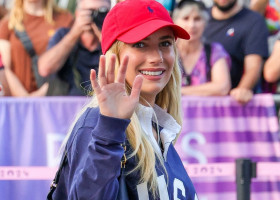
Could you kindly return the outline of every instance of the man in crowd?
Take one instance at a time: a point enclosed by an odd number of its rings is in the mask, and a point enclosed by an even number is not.
[[[267,42],[268,36],[268,31],[264,19],[261,15],[238,4],[237,0],[213,0],[214,4],[210,11],[211,16],[208,24],[205,30],[205,36],[208,42],[220,42],[228,52],[230,54],[232,61],[231,75],[232,83],[232,89],[230,92],[231,96],[241,103],[247,103],[252,97],[259,79],[263,63],[263,59],[268,57],[268,46]]]
[[[111,5],[110,0],[80,0],[75,14],[76,14],[75,22],[71,28],[62,28],[57,31],[54,36],[50,39],[48,49],[39,59],[38,66],[39,64],[39,72],[41,76],[46,77],[54,74],[62,81],[57,84],[63,83],[68,89],[67,91],[61,91],[52,93],[52,88],[57,89],[58,85],[51,85],[51,81],[50,84],[49,95],[63,95],[78,96],[87,94],[85,88],[90,85],[89,78],[90,70],[91,68],[98,69],[99,57],[102,54],[100,45],[101,27],[104,17],[109,10]]]

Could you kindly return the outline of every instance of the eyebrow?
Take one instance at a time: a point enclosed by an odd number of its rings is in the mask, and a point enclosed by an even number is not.
[[[159,39],[163,40],[168,39],[173,39],[174,37],[175,36],[168,35],[166,36],[164,36]]]
[[[158,39],[162,40],[169,39],[173,39],[174,37],[175,36],[167,35],[165,36],[163,36]],[[149,36],[144,39],[142,40],[146,41],[150,39]]]

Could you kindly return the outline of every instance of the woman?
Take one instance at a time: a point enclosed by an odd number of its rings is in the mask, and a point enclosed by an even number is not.
[[[189,33],[191,38],[187,41],[178,39],[177,43],[182,69],[182,89],[181,91],[182,95],[214,96],[218,96],[227,95],[231,87],[229,71],[230,63],[230,57],[221,45],[217,43],[208,44],[204,43],[202,37],[208,17],[208,14],[203,3],[201,1],[189,0],[182,0],[178,5],[174,12],[173,17],[174,23],[184,28]]]
[[[57,188],[53,194],[54,199],[104,199],[109,200],[117,198],[119,187],[118,177],[120,176],[121,160],[127,158],[124,168],[128,199],[197,199],[194,188],[176,151],[173,144],[181,129],[180,86],[180,70],[176,59],[177,53],[175,45],[175,38],[189,39],[188,33],[178,26],[174,25],[166,9],[159,2],[152,0],[126,0],[115,5],[106,17],[103,25],[101,46],[104,55],[100,57],[99,72],[97,81],[95,69],[91,71],[91,80],[93,89],[95,93],[92,101],[82,112],[66,140],[65,155]],[[121,144],[126,144],[124,149]]]
[[[10,91],[7,81],[5,74],[5,71],[4,66],[2,60],[1,53],[0,56],[0,97],[3,96],[10,96]]]
[[[63,11],[57,8],[52,0],[15,0],[9,15],[3,18],[0,24],[0,50],[5,68],[5,73],[11,90],[12,96],[43,96],[46,94],[48,87],[47,83],[43,84],[42,86],[36,83],[34,72],[32,69],[32,61],[30,56],[24,47],[18,36],[16,36],[15,30],[21,33],[25,31],[31,41],[34,50],[37,56],[40,56],[46,49],[49,39],[59,27],[67,27],[71,25],[73,18],[69,12]]]

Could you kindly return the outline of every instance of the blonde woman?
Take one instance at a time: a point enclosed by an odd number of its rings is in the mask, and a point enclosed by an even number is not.
[[[57,8],[52,0],[15,0],[10,12],[6,17],[4,17],[0,24],[0,50],[5,68],[6,77],[9,84],[12,96],[43,96],[46,94],[48,87],[47,83],[37,86],[37,85],[32,68],[32,61],[30,56],[19,39],[15,34],[15,30],[22,32],[24,30],[30,39],[37,56],[40,56],[46,49],[49,39],[59,27],[68,27],[71,25],[73,18],[69,12],[63,11]]]
[[[175,38],[189,39],[189,35],[185,30],[173,24],[168,12],[161,4],[153,0],[126,0],[113,7],[106,17],[103,25],[101,46],[104,55],[100,57],[99,72],[97,81],[95,69],[91,71],[91,79],[94,95],[92,102],[88,105],[79,117],[68,137],[61,169],[58,173],[60,178],[55,180],[53,199],[104,199],[108,200],[115,199],[125,199],[118,196],[120,188],[119,178],[121,169],[121,162],[126,165],[124,169],[127,194],[127,199],[177,199],[192,200],[197,199],[194,187],[173,145],[181,129],[180,84],[180,71],[177,60],[177,53],[175,45]],[[124,152],[126,156],[126,163],[122,162],[125,158]]]

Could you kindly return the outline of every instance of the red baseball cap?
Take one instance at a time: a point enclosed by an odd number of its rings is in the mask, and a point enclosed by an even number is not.
[[[163,5],[155,0],[125,0],[119,3],[118,3],[110,10],[105,19],[103,24],[102,31],[102,38],[101,45],[103,54],[105,54],[112,44],[117,40],[127,43],[135,43],[145,38],[161,28],[166,27],[171,27],[174,33],[175,38],[189,39],[190,37],[188,33],[182,28],[174,24],[168,12]]]

